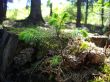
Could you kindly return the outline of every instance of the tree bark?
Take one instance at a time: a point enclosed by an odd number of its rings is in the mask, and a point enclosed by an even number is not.
[[[81,20],[81,4],[82,0],[77,0],[77,16],[76,23],[76,27],[81,27],[81,22],[80,24]]]
[[[53,12],[52,10],[53,6],[52,5],[54,4],[50,3],[50,16],[52,16]]]
[[[31,0],[31,9],[30,14],[28,18],[29,21],[34,24],[45,23],[42,16],[41,9],[41,0]]]
[[[3,21],[6,17],[7,5],[7,0],[0,0],[0,23],[4,22]]]
[[[85,24],[87,24],[88,16],[88,0],[86,0],[86,7],[85,18]]]
[[[101,15],[102,23],[102,27],[104,27],[104,0],[102,0],[102,6]]]

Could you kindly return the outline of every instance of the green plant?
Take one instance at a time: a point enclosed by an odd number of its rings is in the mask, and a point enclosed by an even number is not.
[[[95,77],[93,80],[87,81],[90,82],[110,82],[110,74],[106,75],[102,75],[104,76]]]
[[[110,74],[110,66],[106,64],[105,64],[99,68],[100,71],[106,74]]]
[[[38,28],[29,28],[19,33],[19,39],[25,41],[26,43],[30,43],[35,44],[40,41],[41,42],[45,40],[43,39],[49,38],[47,37],[51,36],[48,32],[42,29]]]
[[[102,75],[97,77],[97,76],[92,80],[88,81],[91,82],[110,82],[110,66],[107,64],[105,64],[103,65],[98,68],[97,67],[98,71],[102,72]]]
[[[85,50],[85,49],[89,48],[88,42],[84,41],[83,43],[82,41],[80,48],[81,50]]]
[[[83,29],[80,30],[80,31],[82,35],[82,36],[86,38],[88,35],[88,31]]]
[[[68,13],[65,12],[65,13],[60,14],[60,15],[56,13],[53,13],[53,14],[49,21],[49,24],[55,27],[57,35],[58,37],[60,33],[61,28],[62,29],[64,25],[64,24],[68,18],[68,16],[69,18]]]
[[[53,67],[55,67],[61,63],[62,59],[62,57],[58,55],[53,56],[50,60],[50,65]]]
[[[88,81],[90,82],[105,82],[103,78],[99,77],[98,77],[93,80]]]
[[[82,39],[87,37],[88,35],[88,34],[87,30],[81,29],[74,29],[72,33],[71,34],[73,39],[80,39],[78,38]]]
[[[62,40],[60,36],[61,32],[61,30],[63,27],[66,21],[69,16],[68,17],[68,13],[65,12],[65,13],[60,14],[60,15],[56,13],[53,13],[53,14],[49,21],[49,24],[55,27],[56,35],[57,40],[58,39],[61,51],[62,51],[63,47],[63,45]]]

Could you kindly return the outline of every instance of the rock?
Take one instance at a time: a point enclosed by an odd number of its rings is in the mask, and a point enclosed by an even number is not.
[[[13,26],[17,23],[15,21],[11,20],[5,20],[3,23],[3,27],[13,28]]]
[[[14,56],[14,63],[21,66],[27,63],[27,62],[31,62],[31,58],[33,53],[34,53],[34,49],[32,48],[25,48],[27,49],[23,49],[15,58]]]
[[[5,29],[1,29],[0,32],[0,82],[4,82],[4,80],[8,80],[6,78],[7,75],[9,75],[9,71],[13,70],[13,66],[15,66],[11,64],[13,64],[13,60],[15,60],[17,63],[17,65],[23,65],[27,62],[30,62],[31,61],[31,57],[34,51],[35,50],[31,47],[30,49],[29,44],[26,44],[22,42],[19,40],[17,35],[12,33],[7,32]]]
[[[16,35],[8,33],[6,30],[1,30],[4,31],[0,33],[2,33],[1,39],[0,37],[1,41],[0,46],[0,54],[1,61],[0,64],[1,62],[0,66],[3,67],[1,69],[5,71],[8,66],[9,66],[12,61],[12,59],[14,56],[17,48],[18,40]]]
[[[89,62],[91,64],[95,64],[99,65],[104,63],[105,59],[105,54],[97,53],[88,53],[87,58],[88,61],[86,62]]]
[[[0,29],[0,35],[1,33],[0,40],[0,73],[1,75],[0,76],[1,82],[4,82],[5,78],[5,74],[8,68],[12,62],[12,60],[16,52],[17,47],[18,43],[18,40],[16,35],[15,34],[11,34],[6,31],[7,30],[2,29],[1,31]]]

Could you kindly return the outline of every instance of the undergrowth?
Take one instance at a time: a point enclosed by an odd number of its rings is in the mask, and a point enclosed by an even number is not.
[[[49,38],[51,35],[46,31],[39,28],[31,28],[27,29],[23,31],[19,34],[19,39],[25,41],[27,43],[31,43],[36,44],[36,42],[43,41],[45,38]]]
[[[110,66],[107,64],[105,64],[97,68],[100,73],[102,74],[98,76],[93,77],[95,78],[94,79],[89,81],[90,82],[110,82]]]
[[[33,28],[28,28],[19,33],[19,39],[25,41],[25,42],[36,46],[37,47],[39,47],[39,53],[36,54],[42,54],[47,56],[45,60],[42,62],[41,63],[41,68],[44,69],[40,71],[44,72],[45,70],[48,75],[49,73],[50,78],[57,78],[59,81],[58,77],[60,77],[60,79],[63,79],[61,75],[63,69],[67,70],[72,69],[80,69],[80,68],[81,66],[86,64],[87,65],[93,63],[91,64],[96,64],[102,62],[103,64],[104,60],[104,57],[103,52],[100,52],[100,48],[95,46],[91,42],[85,41],[86,37],[87,39],[88,33],[86,30],[80,29],[74,29],[68,36],[72,38],[68,38],[67,43],[64,43],[65,41],[65,39],[63,39],[62,38],[60,34],[60,38],[62,42],[66,47],[65,46],[62,53],[64,54],[59,53],[60,49],[59,46],[59,42],[56,34],[55,29]],[[100,68],[97,70],[103,74],[103,76],[97,76],[93,79],[87,82],[110,82],[110,67],[107,65],[100,65]],[[53,51],[49,53],[51,54],[50,55],[46,55],[48,50]],[[68,35],[65,32],[63,36]],[[59,54],[60,55],[55,55],[55,54]],[[54,76],[54,77],[52,76],[53,74]],[[65,38],[67,37],[63,37]],[[64,42],[62,41],[64,40]],[[98,53],[99,51],[100,53]],[[101,55],[99,54],[103,54]],[[80,67],[78,67],[79,65]],[[39,45],[41,46],[38,46]]]

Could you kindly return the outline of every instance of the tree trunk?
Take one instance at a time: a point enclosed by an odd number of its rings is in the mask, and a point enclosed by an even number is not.
[[[47,7],[51,8],[50,9],[50,16],[52,16],[53,12],[52,10],[53,6],[52,2],[53,1],[49,0],[47,2]]]
[[[76,23],[76,27],[81,27],[81,22],[80,24],[81,20],[81,4],[82,0],[77,0],[77,16]]]
[[[101,15],[102,23],[102,27],[104,27],[104,0],[102,0],[102,6]]]
[[[50,15],[51,17],[53,13],[52,9],[53,7],[51,2],[50,5]]]
[[[7,0],[0,0],[0,23],[4,22],[3,21],[6,17],[7,5]]]
[[[41,0],[31,0],[31,9],[30,14],[28,18],[28,19],[31,23],[36,24],[45,23],[42,17],[41,10]]]
[[[88,0],[86,0],[86,7],[85,18],[85,24],[87,24],[88,16]]]
[[[89,0],[88,1],[90,4],[92,11],[93,13],[94,5],[94,1],[96,0],[90,0],[90,3]],[[87,0],[86,0],[86,1],[87,1]]]

